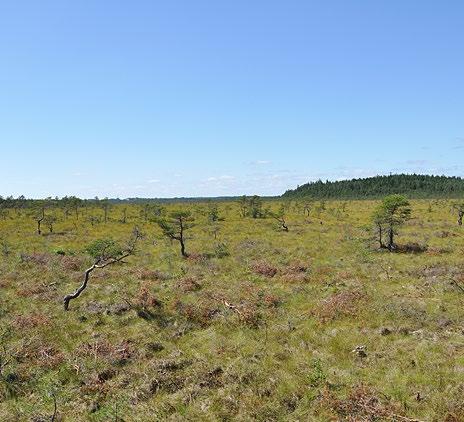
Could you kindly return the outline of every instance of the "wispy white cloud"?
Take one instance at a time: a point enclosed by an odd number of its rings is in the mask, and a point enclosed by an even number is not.
[[[248,162],[247,164],[253,166],[261,166],[270,165],[272,162],[270,160],[266,160],[262,159],[261,160],[257,160]]]
[[[451,148],[457,150],[464,149],[464,138],[458,138],[456,139],[457,143]]]

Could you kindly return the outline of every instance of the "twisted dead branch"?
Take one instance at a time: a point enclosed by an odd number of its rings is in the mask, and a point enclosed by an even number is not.
[[[84,279],[82,283],[78,289],[74,292],[67,295],[63,298],[64,309],[66,312],[69,308],[69,302],[74,299],[78,298],[86,288],[91,274],[95,269],[101,269],[113,264],[120,263],[125,263],[123,260],[128,257],[134,253],[137,241],[141,238],[141,234],[139,230],[135,228],[131,239],[126,250],[115,256],[107,256],[106,248],[103,250],[92,266],[87,269],[84,274]]]

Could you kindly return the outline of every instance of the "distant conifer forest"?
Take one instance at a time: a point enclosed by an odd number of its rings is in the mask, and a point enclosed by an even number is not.
[[[283,198],[299,198],[303,197],[343,199],[358,199],[379,198],[391,194],[404,194],[411,198],[456,198],[464,196],[464,179],[456,177],[410,174],[395,174],[390,175],[339,181],[326,181],[324,182],[320,180],[302,185],[293,190],[288,190],[283,194]]]

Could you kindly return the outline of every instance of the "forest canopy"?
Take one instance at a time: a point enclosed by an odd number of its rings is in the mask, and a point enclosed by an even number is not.
[[[345,199],[351,199],[380,198],[387,195],[396,194],[402,194],[412,198],[456,198],[464,195],[464,179],[456,177],[410,174],[397,174],[392,175],[337,181],[328,181],[324,182],[320,180],[302,185],[293,190],[288,190],[283,194],[283,198],[299,198],[303,197]]]

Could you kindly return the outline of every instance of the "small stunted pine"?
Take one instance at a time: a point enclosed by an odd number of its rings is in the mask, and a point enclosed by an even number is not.
[[[50,214],[45,216],[44,221],[45,224],[49,230],[49,233],[53,233],[53,227],[57,220],[57,217],[54,215]]]
[[[279,224],[279,229],[280,227],[283,231],[288,232],[289,230],[286,220],[286,213],[285,206],[286,205],[282,204],[277,212],[270,212],[271,217],[275,219]]]
[[[262,218],[266,217],[266,212],[263,208],[263,204],[262,199],[257,195],[251,196],[253,197],[242,196],[239,202],[240,214],[241,217]]]
[[[41,230],[41,225],[43,221],[45,218],[45,207],[42,206],[36,213],[35,218],[37,225],[37,234],[41,235],[42,231]]]
[[[211,205],[210,204],[208,211],[208,220],[211,222],[215,222],[222,221],[225,219],[220,216],[219,207],[215,204]]]
[[[190,211],[177,210],[179,211],[174,211],[168,214],[167,218],[156,218],[155,221],[161,229],[164,236],[168,237],[169,239],[179,241],[181,249],[181,253],[183,257],[188,257],[185,246],[185,231],[193,227],[194,225],[194,218]]]
[[[453,204],[453,209],[455,209],[458,215],[458,218],[457,222],[459,226],[463,226],[462,225],[464,214],[464,202],[461,202]]]
[[[372,220],[377,230],[378,239],[380,247],[392,251],[397,248],[394,242],[394,237],[397,233],[397,229],[405,222],[410,219],[411,213],[410,202],[402,195],[395,194],[385,197],[383,200],[376,208],[372,216]],[[384,241],[384,235],[387,236],[386,244]]]

